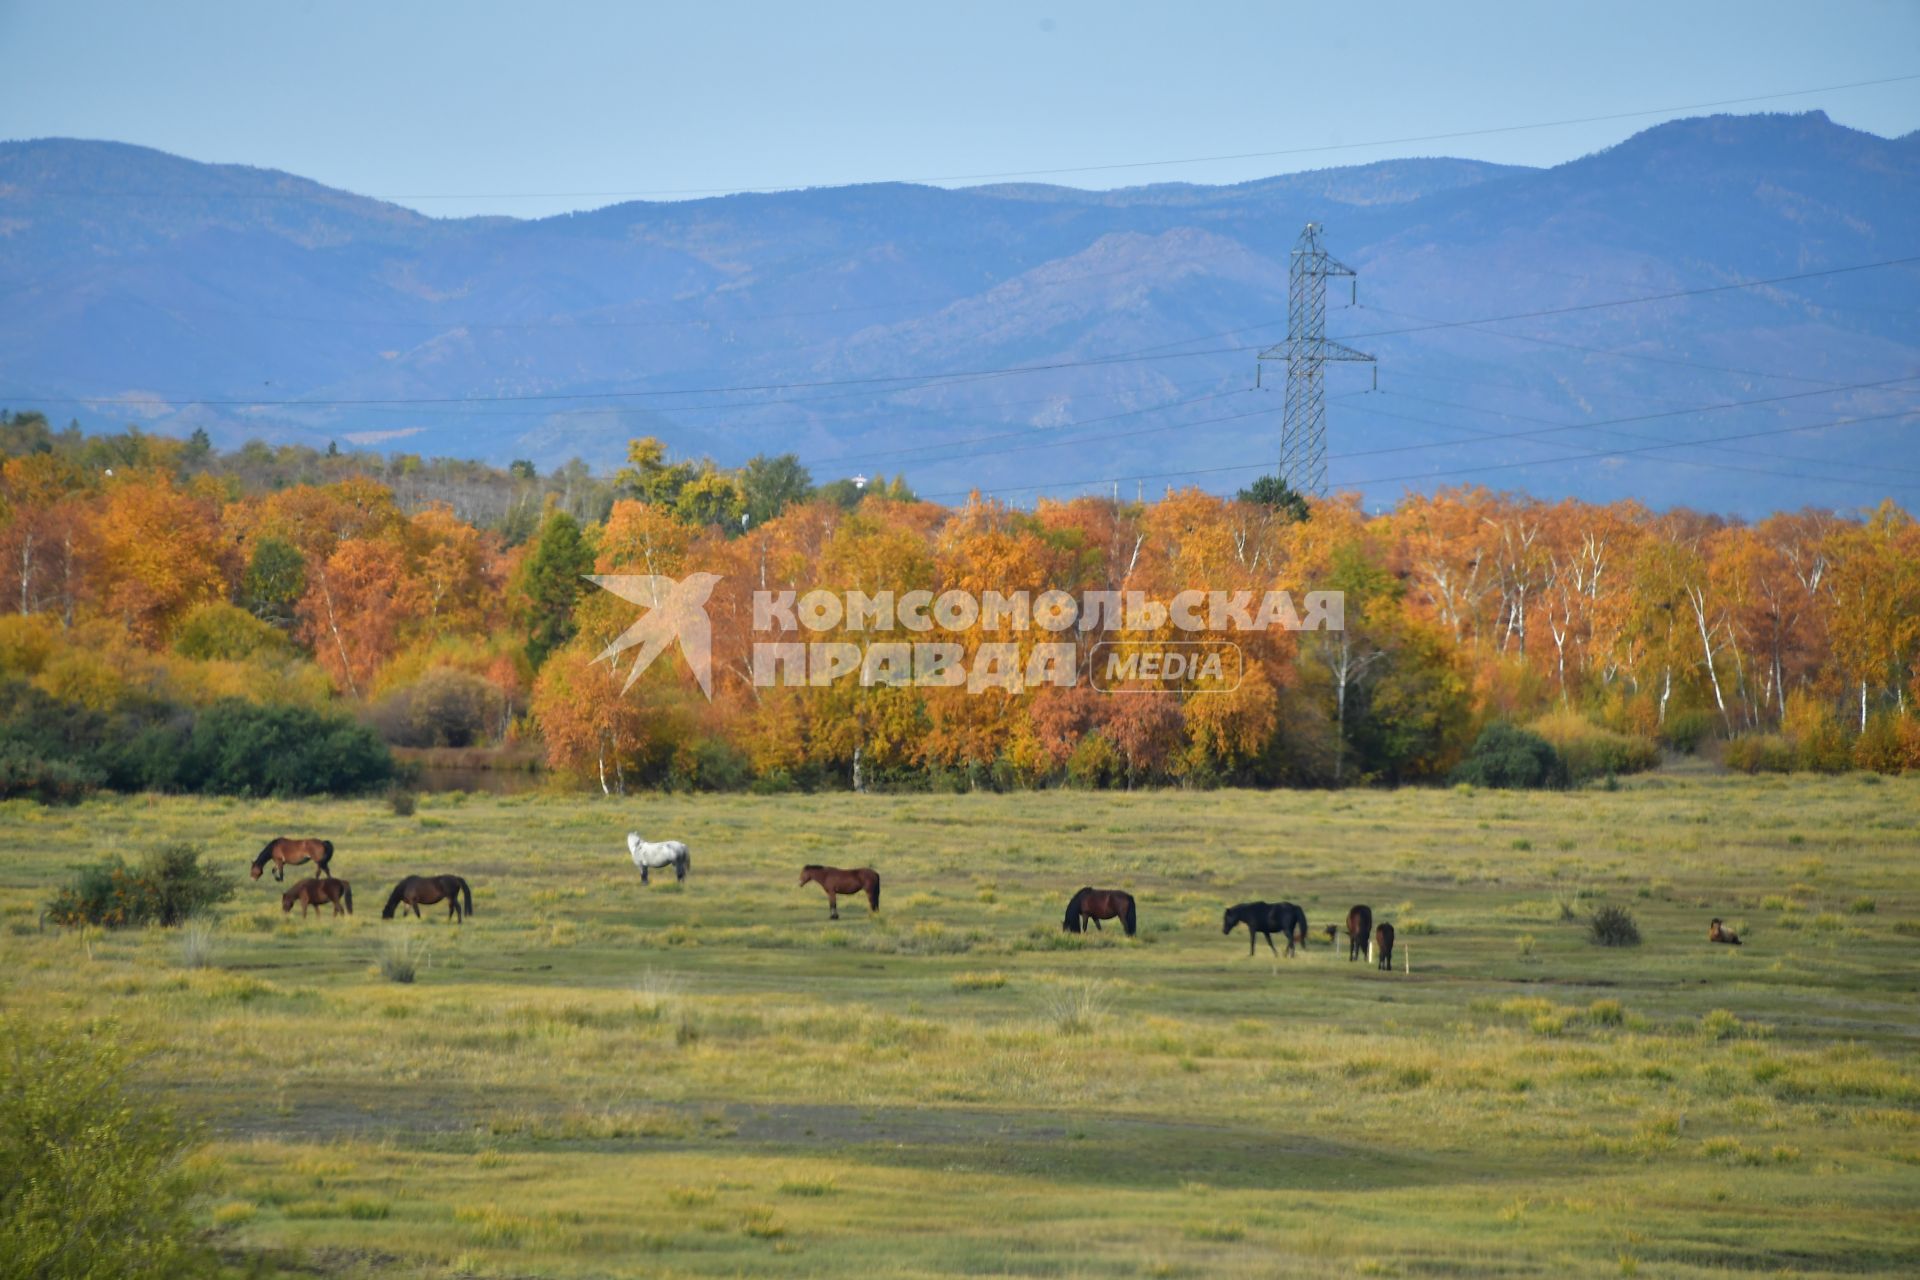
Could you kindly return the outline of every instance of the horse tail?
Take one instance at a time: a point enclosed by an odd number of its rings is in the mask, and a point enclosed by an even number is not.
[[[873,872],[867,887],[867,894],[870,905],[870,909],[877,912],[880,905],[881,881],[878,872]]]
[[[403,878],[394,888],[382,912],[382,919],[390,919],[394,916],[396,908],[400,903],[407,884],[407,879]]]
[[[1127,895],[1123,918],[1124,933],[1129,937],[1136,936],[1137,918],[1136,905],[1132,895]]]
[[[350,916],[353,912],[353,906],[351,889],[349,884],[343,881],[340,884],[341,893],[346,911]]]
[[[462,896],[462,908],[464,913],[468,918],[473,915],[472,895],[469,884],[462,878],[454,877]]]
[[[1080,924],[1080,906],[1091,889],[1084,888],[1074,894],[1067,905],[1063,925],[1063,930],[1077,933],[1081,931]]]

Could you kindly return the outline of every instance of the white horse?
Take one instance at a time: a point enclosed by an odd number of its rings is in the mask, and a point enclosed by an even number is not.
[[[629,832],[627,842],[634,864],[641,870],[643,884],[650,883],[650,869],[673,866],[677,881],[685,881],[689,867],[689,850],[685,843],[678,841],[647,842],[636,832]]]

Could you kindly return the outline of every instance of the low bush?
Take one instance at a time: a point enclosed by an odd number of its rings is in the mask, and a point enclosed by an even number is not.
[[[104,782],[104,775],[97,769],[68,760],[44,758],[22,743],[0,743],[0,799],[27,798],[51,805],[77,803]]]
[[[96,925],[107,927],[137,926],[152,923],[172,927],[232,896],[236,888],[231,879],[200,862],[200,849],[189,844],[171,844],[151,853],[135,868],[116,856],[81,871],[71,885],[58,891],[47,906],[47,919],[62,926]]]
[[[1488,788],[1525,789],[1563,788],[1569,783],[1566,765],[1552,744],[1538,734],[1504,722],[1497,722],[1484,729],[1464,760],[1453,772],[1453,782]]]
[[[1673,712],[1667,716],[1659,731],[1659,739],[1672,750],[1685,754],[1693,754],[1701,742],[1712,736],[1719,724],[1718,716],[1704,708]]]
[[[1559,712],[1535,720],[1528,728],[1550,743],[1565,765],[1570,782],[1577,784],[1601,777],[1641,772],[1655,767],[1659,762],[1659,747],[1649,739],[1621,733],[1593,724],[1577,712]]]
[[[1796,763],[1796,754],[1792,743],[1779,734],[1751,734],[1734,738],[1726,742],[1722,760],[1728,768],[1752,774],[1761,773],[1784,773],[1793,771]]]
[[[116,1277],[145,1280],[214,1273],[192,1211],[199,1186],[185,1163],[192,1139],[169,1111],[131,1093],[124,1064],[108,1037],[83,1034],[63,1027],[26,1024],[15,1014],[0,1022],[0,1277]]]
[[[1604,905],[1594,911],[1589,920],[1589,935],[1592,941],[1604,947],[1638,946],[1641,939],[1637,925],[1631,913],[1626,908],[1610,905]]]

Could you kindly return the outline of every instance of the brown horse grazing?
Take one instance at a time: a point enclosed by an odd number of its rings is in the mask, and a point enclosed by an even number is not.
[[[1137,928],[1136,903],[1130,894],[1119,890],[1099,890],[1084,886],[1069,900],[1063,921],[1063,931],[1083,934],[1086,922],[1091,921],[1099,931],[1101,919],[1121,919],[1125,934],[1130,937],[1135,936]]]
[[[382,912],[382,919],[391,919],[398,908],[411,907],[417,918],[421,918],[420,906],[447,901],[450,917],[458,922],[473,915],[471,890],[467,882],[459,876],[447,874],[434,876],[407,876],[396,885]]]
[[[1380,923],[1374,933],[1375,944],[1373,951],[1377,961],[1377,967],[1383,971],[1391,971],[1395,934],[1394,927],[1389,923]]]
[[[276,881],[283,881],[285,866],[310,861],[314,863],[317,875],[331,878],[330,863],[335,848],[330,841],[312,838],[298,839],[277,836],[267,844],[254,859],[251,868],[251,878],[258,880],[270,860],[273,865],[273,874]]]
[[[1724,927],[1720,919],[1714,918],[1710,923],[1708,934],[1708,942],[1738,946],[1743,945],[1738,935],[1732,931]]]
[[[321,907],[329,902],[333,905],[335,917],[341,914],[343,904],[347,915],[352,915],[352,895],[348,882],[332,878],[313,877],[299,882],[283,894],[283,913],[290,913],[296,902],[300,904],[304,919],[310,905],[317,916]]]
[[[1373,918],[1370,906],[1356,905],[1350,909],[1346,921],[1346,929],[1349,939],[1349,962],[1359,959],[1366,952],[1373,929]]]
[[[808,863],[802,870],[798,884],[803,887],[809,883],[818,883],[826,893],[830,909],[830,919],[838,919],[837,898],[839,894],[866,893],[871,912],[877,912],[880,904],[881,883],[879,874],[872,868],[845,869]]]

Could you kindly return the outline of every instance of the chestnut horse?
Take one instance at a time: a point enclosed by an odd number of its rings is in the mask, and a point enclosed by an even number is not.
[[[251,878],[258,880],[269,861],[273,862],[273,874],[276,881],[283,881],[285,866],[312,861],[318,876],[331,877],[330,863],[335,848],[330,841],[312,838],[298,839],[277,836],[267,844],[254,859],[251,868]]]
[[[877,912],[880,904],[881,883],[879,874],[872,868],[845,869],[808,863],[802,870],[798,884],[803,887],[809,883],[818,883],[826,893],[830,909],[830,919],[838,919],[837,906],[837,894],[866,893],[871,912]]]
[[[1710,921],[1708,936],[1709,942],[1738,946],[1743,945],[1737,934],[1725,927],[1719,918],[1715,918]]]
[[[300,904],[304,920],[310,905],[317,916],[323,904],[333,904],[335,917],[341,914],[343,903],[347,915],[352,915],[352,895],[348,882],[333,878],[314,877],[299,882],[283,894],[283,913],[290,913],[296,902]]]
[[[450,918],[461,921],[473,914],[471,891],[467,882],[459,876],[448,874],[433,876],[407,876],[396,885],[382,912],[382,919],[392,919],[397,908],[412,907],[417,918],[421,918],[420,906],[435,904],[444,900],[448,903]]]
[[[1373,918],[1370,906],[1356,905],[1349,910],[1346,921],[1346,929],[1349,939],[1349,962],[1357,960],[1367,951],[1370,938],[1373,932]]]
[[[1063,931],[1083,934],[1086,921],[1091,921],[1098,931],[1100,920],[1119,918],[1122,922],[1125,934],[1130,937],[1135,936],[1137,927],[1136,905],[1132,896],[1121,890],[1099,890],[1084,886],[1072,898],[1067,906],[1063,922]]]

